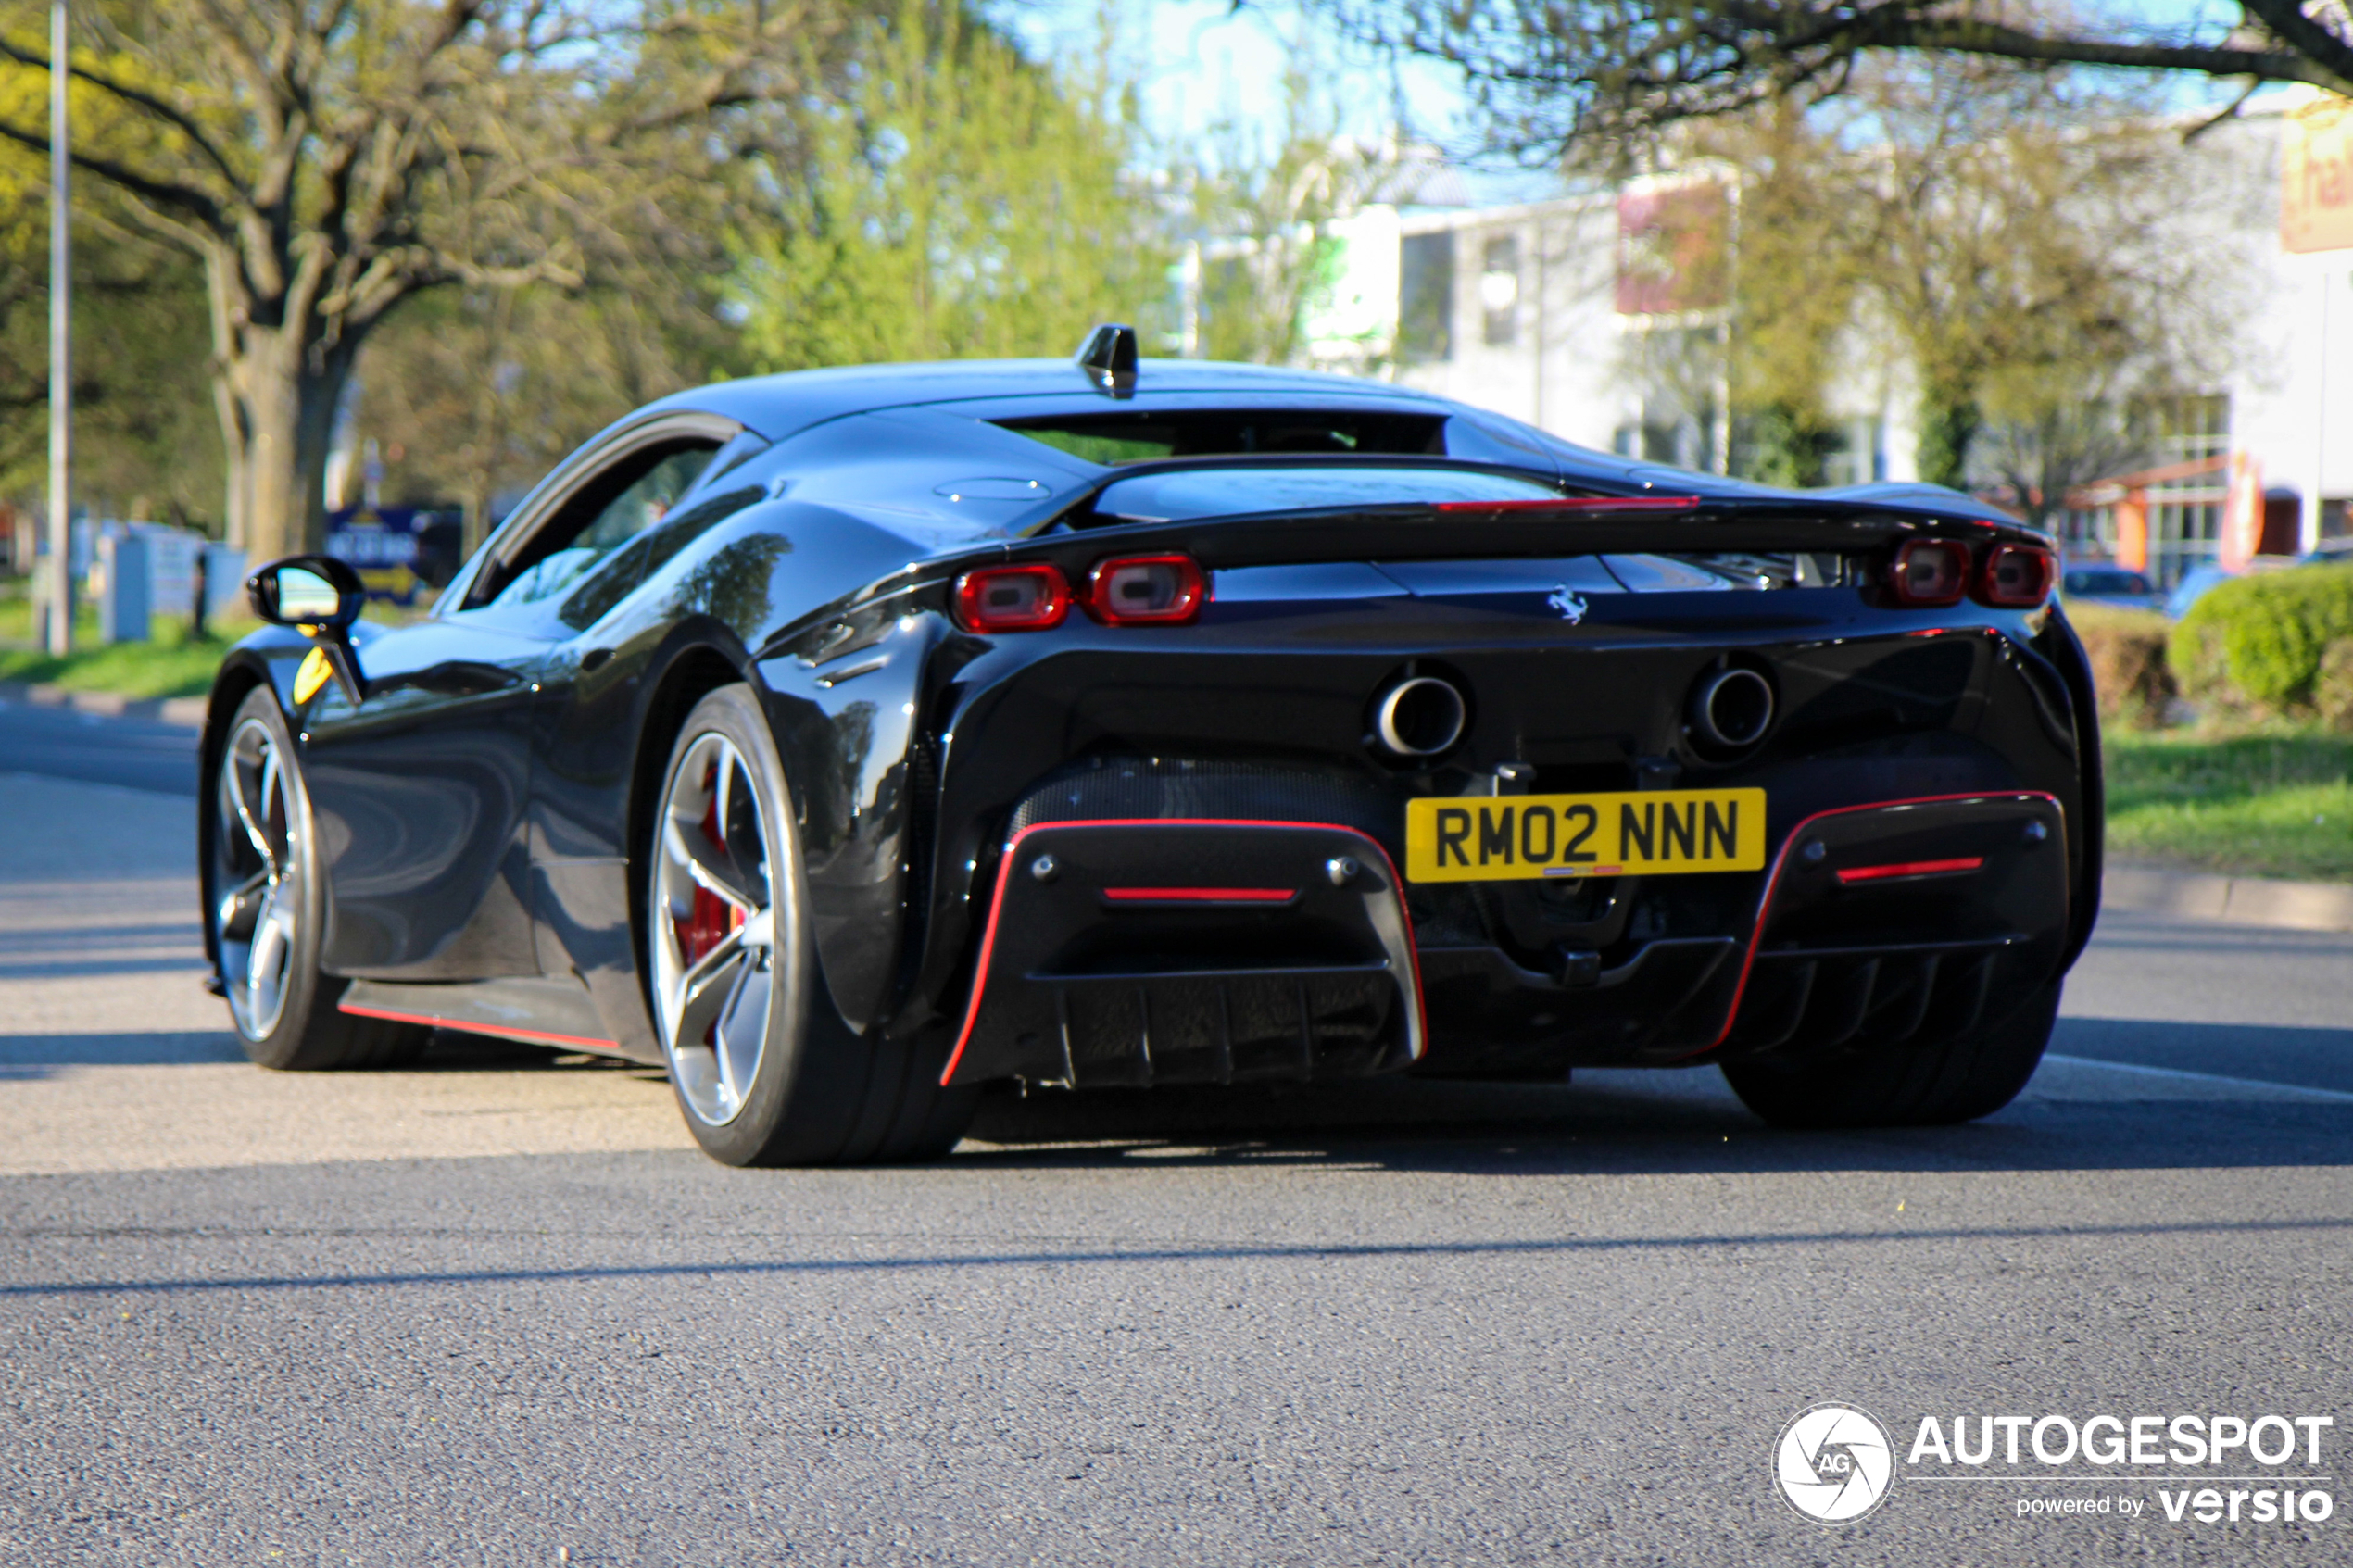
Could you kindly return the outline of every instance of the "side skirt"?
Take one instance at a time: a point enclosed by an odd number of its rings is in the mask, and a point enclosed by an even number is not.
[[[542,977],[442,984],[400,983],[369,980],[353,981],[339,1002],[339,1010],[355,1015],[384,1018],[599,1054],[630,1056],[610,1037],[585,986],[572,977]]]

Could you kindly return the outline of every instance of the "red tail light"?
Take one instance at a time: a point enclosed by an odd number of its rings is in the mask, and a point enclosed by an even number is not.
[[[1906,606],[1942,607],[1957,604],[1969,587],[1970,554],[1966,544],[1950,540],[1917,539],[1906,542],[1896,553],[1889,583],[1896,601]]]
[[[2033,608],[2042,604],[2051,589],[2056,569],[2051,551],[2033,546],[2003,543],[1988,551],[1980,571],[1977,590],[1979,597],[1989,606],[2003,608]]]
[[[1092,568],[1084,604],[1089,614],[1106,625],[1176,624],[1192,621],[1208,596],[1201,567],[1187,555],[1172,554],[1109,558]]]
[[[983,569],[966,572],[956,581],[954,593],[956,620],[966,631],[988,633],[1051,629],[1063,623],[1071,607],[1073,596],[1060,570],[1049,562]]]

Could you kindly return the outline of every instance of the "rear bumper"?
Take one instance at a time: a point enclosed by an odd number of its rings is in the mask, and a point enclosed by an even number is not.
[[[1006,847],[984,934],[977,978],[944,1083],[1010,1077],[1069,1087],[1354,1077],[1407,1067],[1423,1053],[1425,1035],[1412,932],[1400,881],[1380,844],[1357,829],[1325,823],[1159,818],[1053,822],[1024,826]]]
[[[1581,1065],[1663,1065],[1770,1054],[1786,1058],[1949,1038],[2035,990],[2062,966],[2070,894],[2062,805],[2042,791],[1990,791],[1837,807],[1805,817],[1779,832],[1766,872],[1664,879],[1685,909],[1718,910],[1714,930],[1649,930],[1622,909],[1536,953],[1524,939],[1463,940],[1464,928],[1402,884],[1382,844],[1362,825],[1141,814],[1019,823],[1000,861],[974,984],[946,1082],[1010,1077],[1071,1086],[1337,1078],[1403,1070],[1464,1076],[1552,1077]],[[1587,903],[1616,909],[1621,889],[1604,886]],[[1582,949],[1573,938],[1614,929],[1608,940]]]

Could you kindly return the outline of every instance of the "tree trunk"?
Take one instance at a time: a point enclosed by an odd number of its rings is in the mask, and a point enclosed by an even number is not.
[[[363,330],[344,323],[332,338],[316,316],[300,310],[283,312],[288,319],[269,320],[240,285],[237,255],[225,249],[207,256],[215,350],[211,370],[226,463],[227,538],[245,550],[249,563],[323,549],[325,527],[323,480],[339,401],[354,367]]]

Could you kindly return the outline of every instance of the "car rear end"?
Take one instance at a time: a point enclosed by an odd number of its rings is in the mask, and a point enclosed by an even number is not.
[[[950,1078],[1088,1086],[1326,1079],[1399,1070],[1472,1076],[1554,1077],[1578,1065],[1687,1063],[1776,1054],[1890,1049],[1953,1035],[2052,982],[2080,942],[2097,883],[2097,754],[2079,655],[2050,601],[2051,556],[2040,537],[1973,517],[1793,500],[1447,493],[1448,498],[1290,509],[1277,516],[1121,518],[1016,542],[942,583],[960,631],[944,647],[927,754],[926,932],[916,990],[957,1034]]]

